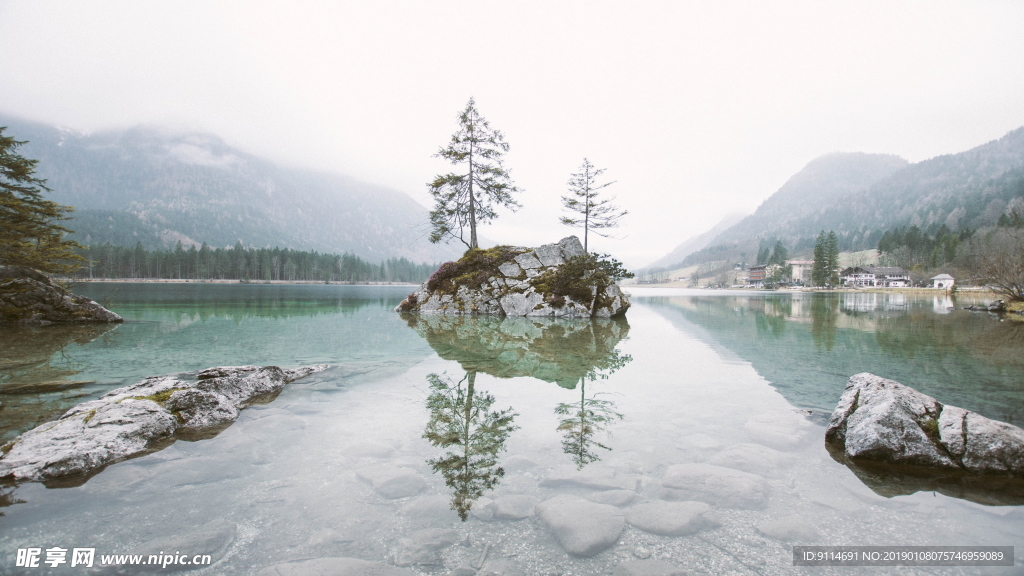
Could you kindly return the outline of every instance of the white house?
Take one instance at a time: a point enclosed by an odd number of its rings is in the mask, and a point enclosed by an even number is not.
[[[899,267],[857,266],[844,269],[839,273],[843,284],[858,287],[905,287],[910,285],[910,277],[907,271]]]
[[[812,273],[814,262],[813,260],[789,260],[785,263],[791,267],[791,277],[794,282],[800,282],[806,285],[810,285],[812,282]]]
[[[932,283],[932,288],[943,289],[949,289],[953,287],[955,283],[955,278],[947,274],[940,274],[930,279]]]

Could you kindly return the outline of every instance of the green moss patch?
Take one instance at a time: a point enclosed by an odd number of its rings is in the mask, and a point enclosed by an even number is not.
[[[592,289],[596,284],[599,291],[607,284],[607,279],[598,273],[598,268],[593,257],[584,255],[571,258],[564,263],[548,270],[530,280],[531,284],[537,292],[544,296],[546,302],[555,307],[564,306],[566,296],[580,303],[590,302],[593,297]]]
[[[489,249],[470,249],[457,261],[443,263],[427,281],[427,287],[430,292],[444,294],[455,294],[460,285],[477,291],[488,279],[500,275],[499,266],[512,261],[526,251],[508,246],[497,246]]]
[[[173,393],[183,389],[181,388],[173,388],[148,396],[138,396],[127,398],[129,400],[149,400],[161,404],[165,403],[173,394]]]

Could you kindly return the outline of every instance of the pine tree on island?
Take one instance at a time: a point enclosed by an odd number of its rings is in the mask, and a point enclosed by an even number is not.
[[[629,212],[621,210],[613,204],[614,198],[599,199],[601,190],[615,183],[615,181],[598,183],[597,179],[604,173],[606,169],[598,169],[585,157],[578,172],[572,174],[568,182],[569,194],[561,197],[564,209],[577,215],[569,217],[564,216],[560,218],[561,223],[570,226],[583,228],[584,234],[583,244],[585,251],[589,253],[588,236],[591,231],[604,238],[610,236],[599,231],[618,227],[619,220]]]
[[[455,165],[465,165],[465,172],[439,175],[428,185],[435,202],[434,209],[430,213],[431,231],[429,239],[433,244],[455,238],[471,249],[479,248],[477,226],[497,218],[496,208],[500,206],[514,210],[520,206],[511,196],[518,191],[503,164],[503,156],[509,149],[502,133],[492,128],[476,109],[474,99],[470,98],[465,108],[458,116],[459,129],[451,138],[450,142],[435,155]],[[468,230],[469,239],[464,238]]]

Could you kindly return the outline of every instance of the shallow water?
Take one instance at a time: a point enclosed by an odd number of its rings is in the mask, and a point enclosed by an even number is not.
[[[334,368],[290,385],[271,403],[246,408],[237,422],[212,440],[176,443],[161,451],[111,466],[79,487],[52,489],[33,483],[3,490],[0,523],[0,573],[13,569],[15,550],[31,546],[95,547],[98,554],[125,552],[155,539],[235,526],[217,563],[192,574],[253,574],[264,566],[295,559],[343,557],[407,564],[414,573],[445,574],[480,561],[526,574],[608,574],[621,562],[660,559],[696,574],[1013,574],[1018,568],[829,568],[792,566],[792,544],[879,545],[1012,545],[1024,554],[1024,514],[1021,506],[987,506],[929,491],[884,498],[831,458],[823,447],[823,418],[838,399],[848,375],[865,370],[901,381],[946,402],[1019,424],[1024,398],[1020,327],[990,315],[948,310],[952,301],[896,295],[783,295],[637,290],[625,321],[545,321],[403,317],[391,311],[409,287],[91,284],[79,291],[110,303],[128,322],[107,331],[56,327],[0,331],[3,354],[0,375],[3,433],[11,436],[117,386],[151,375],[188,372],[214,365],[331,363]],[[542,501],[563,493],[602,499],[631,496],[611,489],[636,492],[622,507],[682,499],[709,502],[716,524],[686,536],[660,536],[627,524],[614,545],[588,559],[569,555],[544,523],[528,512],[523,520],[493,517],[510,495],[528,495]],[[746,471],[757,490],[681,490],[670,480],[674,466],[698,463]],[[452,426],[473,436],[473,466],[458,467],[459,446],[444,443]],[[466,427],[465,409],[476,410]]]

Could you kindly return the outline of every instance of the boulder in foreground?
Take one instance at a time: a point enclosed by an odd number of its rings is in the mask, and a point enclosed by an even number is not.
[[[326,369],[326,364],[285,370],[275,366],[260,367],[254,366],[218,367],[199,372],[194,382],[171,377],[151,377],[132,385],[113,390],[99,398],[73,407],[58,419],[38,426],[0,448],[0,479],[14,482],[67,480],[69,484],[80,483],[110,464],[160,449],[178,439],[193,440],[212,437],[235,421],[243,408],[257,402],[272,399],[287,383]]]
[[[851,377],[826,429],[826,445],[835,460],[845,463],[872,489],[885,496],[913,493],[919,490],[932,490],[986,504],[1024,504],[1024,430],[1007,423],[989,419],[969,410],[942,404],[933,398],[897,382],[865,372]]]
[[[0,323],[40,324],[61,323],[99,323],[122,322],[122,317],[87,298],[69,293],[44,275],[32,269],[19,266],[0,266]]]
[[[603,261],[585,252],[577,237],[571,235],[557,243],[533,248],[500,246],[484,250],[478,249],[468,251],[458,262],[446,262],[423,284],[397,307],[396,311],[429,314],[462,315],[477,314],[516,317],[613,317],[623,314],[630,306],[628,297],[615,283],[618,263]]]

